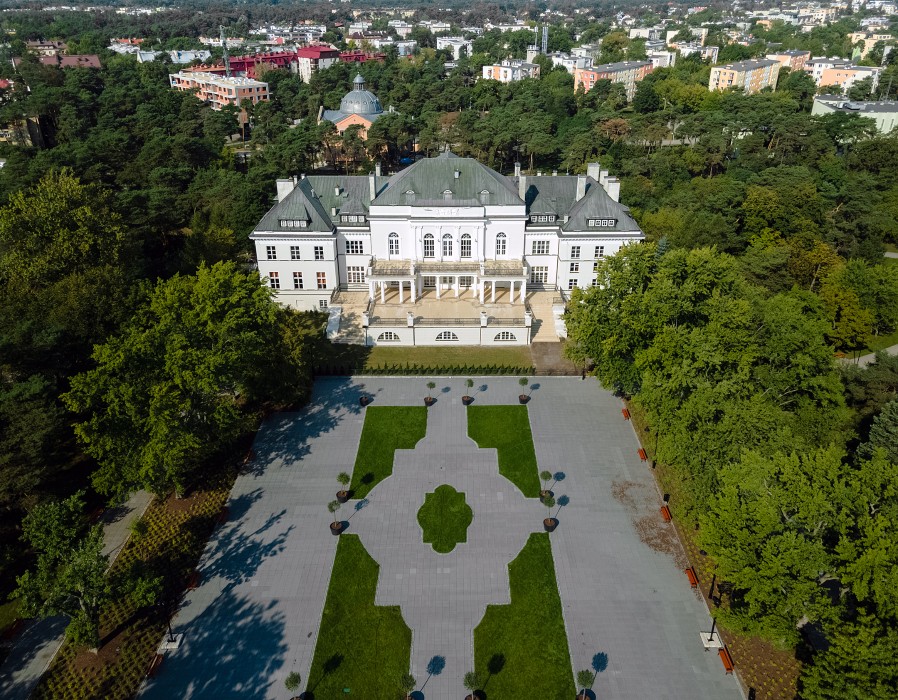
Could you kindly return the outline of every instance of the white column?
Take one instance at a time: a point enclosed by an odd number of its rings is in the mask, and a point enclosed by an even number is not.
[[[375,297],[375,285],[374,281],[370,280],[369,281],[369,301],[373,301]]]
[[[480,304],[483,305],[484,301],[484,288],[486,283],[483,279],[479,279],[479,296]]]
[[[400,278],[399,283],[399,303],[402,304],[404,303],[404,295],[403,293],[404,283]]]
[[[491,303],[495,303],[496,280],[494,279],[490,281],[491,289]]]
[[[455,282],[455,297],[458,298],[459,296],[460,288],[460,284],[459,277],[457,274],[454,278]]]
[[[526,295],[526,280],[522,280],[521,283],[521,304],[525,303]]]
[[[381,303],[385,305],[385,287],[386,283],[383,281],[380,282],[380,287]]]
[[[436,299],[438,300],[440,299],[441,287],[441,276],[437,275],[435,279],[436,279]]]
[[[416,300],[422,296],[423,296],[423,276],[419,275],[417,279],[417,293]]]

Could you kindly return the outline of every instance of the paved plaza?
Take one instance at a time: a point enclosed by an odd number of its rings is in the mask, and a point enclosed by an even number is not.
[[[274,415],[260,430],[250,471],[238,477],[229,504],[230,518],[213,536],[200,563],[202,584],[187,596],[173,626],[186,637],[181,649],[168,655],[158,676],[142,688],[143,698],[287,698],[283,680],[293,669],[308,678],[337,543],[327,527],[331,519],[325,507],[337,489],[336,474],[352,469],[365,415],[357,399],[363,389],[379,405],[422,405],[428,378],[319,379],[310,408],[300,413]],[[529,413],[539,468],[567,474],[553,491],[570,497],[551,540],[573,671],[588,667],[595,653],[607,654],[607,667],[592,686],[598,699],[641,700],[647,698],[735,700],[743,697],[733,676],[725,676],[717,653],[703,651],[698,633],[711,627],[707,609],[687,582],[671,543],[672,526],[662,524],[658,515],[659,497],[648,466],[638,460],[636,437],[620,413],[621,403],[592,380],[573,378],[534,378]],[[361,509],[352,501],[340,513],[381,568],[375,603],[398,606],[412,631],[411,672],[422,683],[429,658],[443,655],[446,668],[423,688],[427,700],[457,700],[465,696],[461,678],[473,665],[473,631],[489,603],[509,603],[507,564],[516,557],[531,532],[540,531],[545,508],[498,474],[496,450],[479,448],[466,435],[465,378],[436,379],[438,403],[428,411],[427,436],[412,450],[396,450],[393,475],[376,486]],[[444,482],[463,492],[475,515],[465,542],[442,556],[424,542],[415,516],[426,494]],[[515,404],[520,390],[515,377],[477,379],[476,404]],[[352,688],[351,697],[365,697],[364,688]]]

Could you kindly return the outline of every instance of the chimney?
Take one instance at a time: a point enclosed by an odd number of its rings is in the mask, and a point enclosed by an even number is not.
[[[558,175],[558,171],[557,170],[553,170],[552,172],[552,176],[555,177]]]
[[[279,202],[284,200],[289,193],[294,189],[295,185],[294,181],[291,179],[279,179],[276,181],[277,189],[277,199]]]
[[[514,177],[518,179],[521,175],[521,163],[519,162],[515,162],[514,165]]]
[[[519,197],[526,202],[527,182],[527,177],[522,175],[518,178],[519,192]]]
[[[594,180],[599,181],[600,175],[600,164],[596,162],[588,163],[587,168],[587,176],[592,177]]]
[[[376,177],[380,178],[382,173],[381,167],[381,163],[377,162],[375,165],[375,173]]]
[[[603,186],[601,187],[605,187],[609,175],[609,171],[603,169],[600,173],[599,183]]]
[[[376,196],[376,175],[373,173],[369,173],[369,188],[370,200],[373,201]]]
[[[456,169],[454,172],[454,177],[455,179],[459,179],[460,175],[461,174],[459,170]]]
[[[581,174],[577,176],[576,197],[576,201],[580,201],[585,195],[586,189],[586,181],[587,177]]]
[[[608,194],[615,202],[619,202],[620,190],[621,184],[619,179],[615,178],[608,178],[605,183],[605,189]]]
[[[341,192],[341,187],[339,186],[335,186],[334,191],[335,189],[335,196],[340,196]]]

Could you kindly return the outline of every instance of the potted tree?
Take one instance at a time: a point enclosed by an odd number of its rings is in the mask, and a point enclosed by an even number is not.
[[[477,691],[480,690],[482,684],[478,674],[474,671],[470,671],[465,674],[463,681],[464,686],[467,690],[472,691],[470,695],[466,696],[466,700],[477,700]]]
[[[556,528],[558,524],[558,520],[551,516],[551,509],[557,504],[552,496],[543,499],[543,504],[546,506],[549,513],[549,517],[545,518],[543,522],[544,528],[546,532],[553,532]]]
[[[587,692],[594,680],[593,672],[588,669],[583,669],[585,670],[578,671],[576,675],[576,682],[578,687],[582,688],[582,690],[577,696],[577,700],[588,700],[588,696]]]
[[[413,675],[409,674],[404,674],[400,680],[400,689],[407,700],[409,700],[410,696],[416,685],[416,681]]]
[[[522,393],[519,396],[519,404],[526,404],[529,399],[529,395],[523,393],[528,385],[529,382],[527,377],[520,377],[518,382],[522,389]]]
[[[342,472],[337,475],[337,480],[343,488],[339,490],[336,494],[337,501],[340,503],[346,503],[349,498],[349,493],[346,489],[351,480],[350,474]]]
[[[544,502],[546,498],[550,498],[554,496],[553,492],[549,488],[548,483],[552,478],[552,473],[547,470],[543,470],[539,475],[540,479],[544,482],[543,484],[544,488],[540,492],[540,500]]]
[[[342,505],[336,499],[328,504],[328,511],[334,515],[334,521],[330,524],[330,528],[333,535],[339,535],[342,530],[342,523],[338,522],[336,515]]]
[[[429,407],[435,403],[435,400],[432,395],[432,391],[436,386],[435,382],[431,381],[427,383],[428,393],[424,400],[425,405]]]
[[[462,397],[463,405],[468,406],[473,402],[473,397],[467,393]],[[465,385],[468,390],[472,388],[474,384],[473,380],[469,378],[465,381]]]
[[[362,407],[367,406],[371,401],[371,397],[365,394],[362,394],[359,398],[359,402]]]
[[[289,674],[285,680],[285,687],[289,692],[293,693],[299,688],[301,681],[301,677],[299,673],[294,671]]]

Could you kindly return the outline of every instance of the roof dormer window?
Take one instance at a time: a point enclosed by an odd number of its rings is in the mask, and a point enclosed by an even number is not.
[[[616,226],[617,221],[616,219],[588,219],[587,222],[588,226],[592,228],[607,228]]]
[[[549,214],[547,215],[531,215],[530,218],[531,223],[555,223],[557,217],[553,214]]]
[[[297,228],[304,229],[308,227],[308,222],[305,220],[287,219],[278,221],[282,228]]]
[[[340,219],[341,223],[348,224],[366,224],[366,217],[363,215],[357,215],[347,214],[345,215],[341,215]]]

